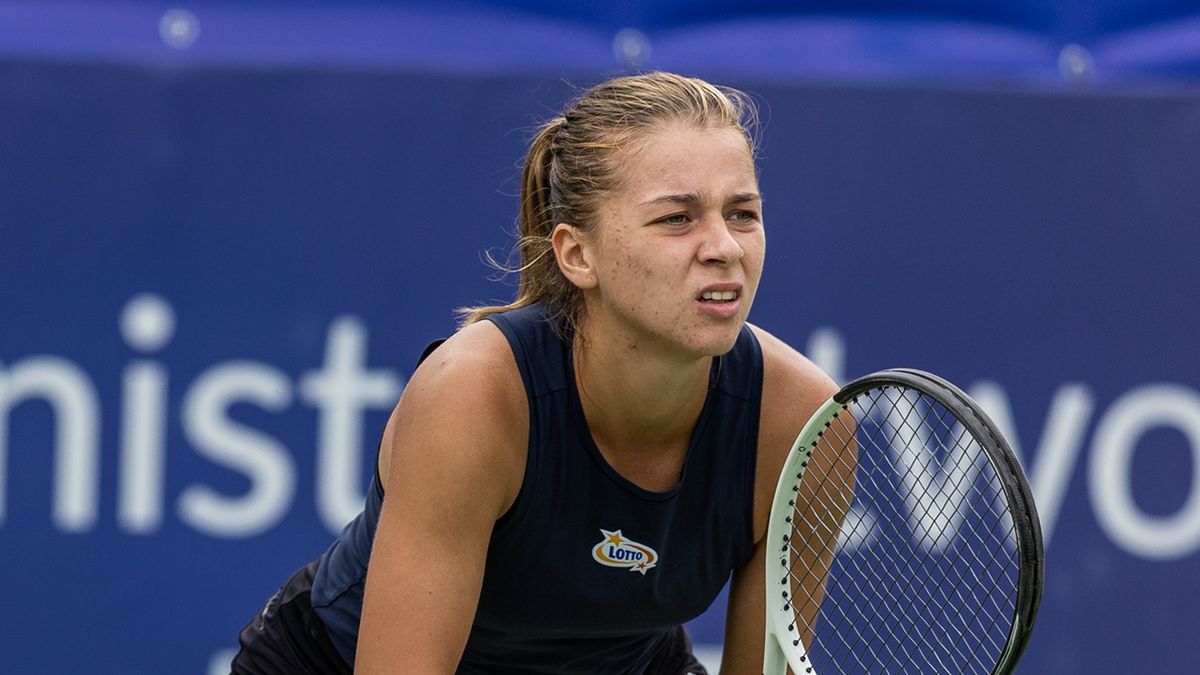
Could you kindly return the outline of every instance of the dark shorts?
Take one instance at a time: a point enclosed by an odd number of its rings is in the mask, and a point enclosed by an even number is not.
[[[330,640],[323,624],[311,606],[310,592],[317,565],[315,561],[300,570],[271,597],[264,608],[239,634],[240,649],[232,663],[232,675],[352,675],[352,670],[340,656]],[[646,670],[645,675],[707,675],[707,671],[693,655],[691,640],[685,629],[681,625],[673,630]]]
[[[331,642],[321,621],[311,607],[310,592],[317,565],[315,561],[300,570],[271,597],[264,608],[239,634],[240,649],[232,663],[232,675],[351,675],[352,670],[340,656]]]
[[[706,670],[692,653],[692,642],[684,626],[678,626],[672,633],[664,645],[659,651],[646,670],[646,675],[708,675]]]

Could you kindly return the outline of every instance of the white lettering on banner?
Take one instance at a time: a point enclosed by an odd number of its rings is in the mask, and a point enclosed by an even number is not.
[[[935,455],[936,442],[932,442],[929,425],[922,422],[915,423],[910,420],[923,420],[925,416],[911,412],[919,406],[916,394],[909,392],[905,396],[906,410],[898,405],[890,407],[885,422],[890,430],[885,437],[898,440],[890,446],[901,480],[905,485],[904,496],[908,512],[909,526],[921,546],[930,551],[945,551],[953,542],[960,528],[967,491],[959,487],[975,484],[979,472],[980,446],[974,443],[964,444],[954,443],[944,461],[939,461]],[[964,436],[962,425],[955,423],[947,435],[955,440]]]
[[[162,367],[150,361],[138,361],[125,368],[123,389],[124,403],[121,428],[121,454],[118,522],[123,530],[133,533],[149,533],[158,529],[162,520],[163,485],[165,474],[165,412],[167,397],[167,371]]]
[[[334,320],[328,331],[324,368],[304,375],[300,382],[300,393],[305,402],[320,409],[316,476],[318,476],[316,499],[319,514],[325,527],[337,532],[362,509],[365,495],[360,489],[362,457],[362,412],[368,408],[383,408],[392,406],[399,397],[402,387],[399,378],[387,371],[365,371],[367,328],[359,321],[348,316]]]
[[[1112,539],[1130,554],[1149,559],[1176,559],[1200,551],[1200,395],[1193,389],[1176,385],[1154,384],[1141,387],[1120,398],[1099,418],[1090,453],[1089,490],[1098,521]],[[999,383],[981,380],[967,390],[1000,428],[1026,472],[1042,524],[1044,544],[1050,545],[1070,481],[1078,462],[1095,406],[1095,396],[1090,387],[1081,383],[1067,383],[1058,388],[1051,402],[1035,454],[1036,462],[1033,466],[1023,451],[1008,396]],[[1134,501],[1132,492],[1133,452],[1140,437],[1152,427],[1172,427],[1181,430],[1187,438],[1192,459],[1188,501],[1173,517],[1155,517],[1145,514]],[[808,354],[818,366],[841,381],[845,358],[844,338],[833,328],[820,328],[809,338]],[[858,523],[870,514],[854,512],[845,519],[848,524]],[[855,530],[860,538],[845,542],[856,547],[870,544],[862,539],[863,527]]]
[[[1092,502],[1099,522],[1113,540],[1128,551],[1152,559],[1176,559],[1194,552],[1200,545],[1200,412],[1200,396],[1193,390],[1174,385],[1152,384],[1130,391],[1117,400],[1098,424],[1092,448],[1089,481]],[[1149,430],[1158,427],[1176,428],[1186,436],[1190,444],[1192,471],[1188,499],[1175,515],[1163,517],[1152,516],[1143,512],[1134,501],[1131,486],[1133,455],[1139,438]]]
[[[277,439],[229,419],[228,409],[235,404],[250,404],[276,414],[291,407],[296,387],[287,375],[263,362],[221,362],[200,373],[185,393],[180,414],[185,436],[198,454],[247,477],[252,488],[239,498],[222,495],[203,483],[188,485],[180,494],[175,508],[181,521],[214,537],[250,537],[276,526],[294,502],[296,477],[293,455]],[[53,498],[54,525],[64,533],[93,530],[99,517],[100,465],[100,403],[91,379],[75,363],[55,356],[40,355],[25,358],[9,366],[0,361],[0,528],[6,523],[10,416],[21,403],[43,401],[51,406],[54,428],[41,437],[56,439]],[[324,366],[304,374],[298,388],[305,403],[319,408],[318,468],[315,487],[321,520],[335,533],[360,509],[364,495],[360,488],[362,414],[369,409],[391,409],[402,390],[403,379],[390,370],[365,370],[367,331],[360,319],[339,316],[328,328]],[[169,454],[165,439],[169,420],[168,369],[154,360],[138,359],[123,368],[117,480],[117,524],[126,533],[151,534],[162,528],[166,498],[164,478]],[[143,293],[128,301],[118,321],[126,345],[144,355],[163,349],[175,334],[174,310],[163,298]]]
[[[164,498],[166,411],[168,375],[166,369],[153,361],[141,360],[128,365],[123,374],[123,404],[121,431],[120,485],[118,492],[118,524],[126,532],[148,534],[161,527]],[[173,336],[175,323],[172,309],[161,297],[142,293],[130,300],[121,314],[120,327],[126,345],[144,353],[151,353],[164,347]]]
[[[864,508],[859,504],[851,504],[839,533],[838,549],[855,552],[861,549],[866,549],[873,545],[878,539],[878,529],[877,520],[870,510]]]
[[[845,341],[841,335],[836,329],[829,327],[819,327],[811,334],[807,344],[806,354],[810,360],[827,374],[836,382],[845,383]]]
[[[234,405],[253,405],[269,413],[282,413],[299,401],[317,411],[315,500],[322,523],[334,533],[362,507],[363,445],[373,449],[377,436],[362,437],[365,411],[391,408],[404,384],[394,372],[366,368],[368,329],[357,317],[337,317],[328,327],[323,365],[294,379],[271,365],[256,361],[216,362],[186,387],[180,411],[168,410],[169,369],[158,361],[139,357],[122,369],[116,505],[117,526],[129,534],[151,534],[162,528],[167,504],[164,476],[171,456],[165,441],[172,414],[178,414],[187,441],[200,456],[246,477],[252,487],[244,495],[227,496],[198,481],[185,486],[174,503],[179,521],[211,537],[252,537],[278,525],[295,501],[297,473],[294,455],[279,439],[229,418]],[[1130,554],[1153,560],[1177,559],[1200,551],[1200,392],[1182,385],[1148,383],[1121,396],[1096,417],[1094,392],[1087,384],[1066,383],[1054,391],[1031,461],[1023,452],[1008,393],[996,382],[981,381],[968,389],[1006,435],[1026,470],[1040,512],[1045,542],[1049,545],[1092,422],[1096,424],[1089,452],[1087,480],[1093,510],[1103,532]],[[55,355],[34,355],[0,366],[0,529],[6,524],[10,470],[10,420],[27,403],[45,402],[52,412],[53,428],[44,435],[46,446],[22,448],[25,457],[44,457],[53,462],[52,521],[58,530],[74,534],[95,529],[99,515],[101,406],[93,381],[77,364]],[[1154,427],[1182,431],[1192,457],[1186,502],[1171,515],[1150,515],[1137,506],[1133,492],[1136,450],[1143,436]],[[120,316],[121,335],[131,350],[147,356],[164,348],[174,336],[174,314],[168,302],[156,296],[142,294],[131,299]],[[813,332],[807,345],[813,361],[840,381],[845,373],[846,341],[834,328],[823,327]],[[932,500],[944,499],[936,488],[949,479],[930,456],[918,454],[898,458],[913,468],[913,479],[933,486]],[[946,508],[944,522],[909,521],[911,529],[941,539],[954,533],[957,505],[936,503]],[[846,543],[857,548],[873,545],[869,526]],[[852,520],[870,522],[874,515],[864,511]]]
[[[53,356],[33,356],[16,363],[7,372],[0,367],[0,527],[4,522],[6,500],[8,443],[7,420],[12,409],[22,401],[41,399],[49,403],[55,415],[56,449],[54,456],[53,520],[60,529],[67,532],[81,532],[93,528],[97,520],[99,492],[99,401],[94,387],[84,371],[72,362]]]
[[[1001,386],[993,382],[985,381],[976,384],[969,389],[969,393],[995,423],[1010,445],[1026,473],[1042,526],[1044,543],[1051,540],[1065,494],[1082,446],[1094,403],[1094,396],[1085,384],[1066,384],[1060,387],[1053,398],[1036,452],[1037,464],[1035,472],[1022,450],[1008,397]]]
[[[252,486],[245,496],[237,498],[222,496],[207,486],[193,485],[184,489],[179,498],[178,508],[181,520],[210,535],[222,537],[249,537],[270,529],[283,517],[294,495],[296,473],[290,454],[277,440],[263,433],[232,421],[226,413],[234,402],[248,402],[273,412],[281,412],[290,405],[292,396],[290,382],[282,372],[263,364],[252,362],[227,362],[208,370],[197,379],[185,397],[183,406],[184,428],[189,439],[200,453],[221,464],[239,471],[250,478]]]

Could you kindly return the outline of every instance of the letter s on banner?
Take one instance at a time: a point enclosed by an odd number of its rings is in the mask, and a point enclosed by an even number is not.
[[[222,496],[207,486],[193,485],[186,488],[178,498],[179,518],[211,536],[235,538],[255,536],[274,526],[285,514],[294,496],[296,472],[291,456],[279,441],[261,432],[233,422],[225,413],[234,402],[246,401],[275,413],[287,409],[292,399],[290,380],[276,369],[254,362],[228,362],[212,368],[201,375],[187,392],[184,404],[184,425],[187,436],[198,452],[223,465],[239,470],[250,479],[252,486],[247,495],[237,498]]]

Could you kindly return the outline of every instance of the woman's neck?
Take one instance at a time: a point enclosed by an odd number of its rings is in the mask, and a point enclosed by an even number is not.
[[[711,357],[670,358],[626,341],[585,336],[576,338],[573,353],[576,383],[589,428],[595,441],[610,462],[621,457],[654,454],[684,455],[707,396]]]

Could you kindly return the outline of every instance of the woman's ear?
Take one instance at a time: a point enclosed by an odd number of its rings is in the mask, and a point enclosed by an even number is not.
[[[599,283],[592,260],[592,247],[583,232],[576,227],[565,223],[558,223],[551,234],[551,242],[560,271],[574,285],[582,289],[594,288]]]

